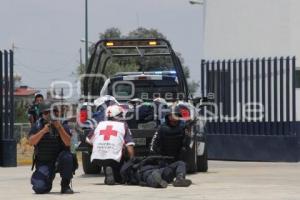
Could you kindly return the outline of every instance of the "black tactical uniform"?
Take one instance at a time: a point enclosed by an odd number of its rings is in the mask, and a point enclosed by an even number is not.
[[[150,153],[156,155],[170,156],[174,157],[174,161],[183,160],[183,153],[185,149],[190,147],[189,146],[190,138],[188,134],[186,134],[186,128],[184,122],[179,120],[178,121],[176,125],[171,124],[169,120],[169,115],[175,115],[176,117],[180,117],[181,115],[179,111],[175,109],[175,112],[171,113],[171,112],[166,115],[165,119],[165,123],[162,124],[154,135],[151,142],[150,147]]]
[[[59,172],[62,179],[61,184],[61,193],[73,193],[73,192],[69,185],[76,167],[77,162],[74,162],[74,156],[70,151],[70,147],[66,146],[63,142],[58,132],[54,127],[50,126],[50,131],[44,135],[34,147],[34,158],[35,170],[31,178],[31,182],[33,190],[38,194],[48,193],[52,188],[52,183],[55,177],[55,173]],[[34,125],[31,129],[29,136],[30,137],[36,134],[41,130],[49,123],[45,119],[41,117]],[[67,124],[63,124],[63,127],[67,134],[71,135],[70,129]],[[47,111],[51,108],[47,105],[41,105],[41,112]]]
[[[121,175],[123,179],[123,182],[128,184],[135,185],[139,185],[152,187],[157,188],[166,188],[171,181],[175,187],[188,187],[192,183],[189,179],[185,179],[186,171],[186,166],[184,162],[180,161],[172,162],[169,164],[170,157],[156,156],[151,156],[140,161],[137,159],[128,161],[122,166],[121,171]]]

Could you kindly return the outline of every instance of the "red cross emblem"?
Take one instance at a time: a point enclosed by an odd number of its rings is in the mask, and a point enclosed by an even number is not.
[[[104,135],[104,139],[105,141],[110,140],[110,136],[117,136],[117,131],[116,131],[112,129],[114,127],[111,125],[107,125],[106,129],[104,130],[100,130],[100,135]]]

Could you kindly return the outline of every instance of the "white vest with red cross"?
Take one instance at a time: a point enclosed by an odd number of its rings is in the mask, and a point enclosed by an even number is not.
[[[124,137],[126,132],[124,123],[115,121],[104,121],[99,123],[96,129],[95,129],[92,141],[93,145],[93,149],[91,157],[91,162],[95,159],[105,160],[108,159],[112,159],[118,162],[120,162],[122,156],[122,152],[125,141],[124,142]]]

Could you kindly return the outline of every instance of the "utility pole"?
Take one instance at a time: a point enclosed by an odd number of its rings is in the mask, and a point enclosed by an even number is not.
[[[206,29],[205,31],[206,25],[206,16],[207,2],[206,2],[207,0],[191,0],[188,2],[192,5],[201,5],[203,6],[202,15],[202,45],[201,43],[202,47],[203,55],[202,54],[202,59],[204,59],[204,55],[205,55],[204,51],[205,51],[204,47],[205,39],[205,35]]]
[[[13,41],[12,46],[12,51],[15,52],[16,47]]]
[[[88,63],[88,0],[85,0],[85,67],[87,67]]]
[[[83,63],[82,62],[82,48],[79,49],[80,59],[80,67],[81,67]]]
[[[61,114],[60,118],[62,117],[66,117],[63,115],[65,115],[64,104],[63,106],[64,100],[64,90],[65,89],[61,88],[61,92],[60,95],[61,99],[60,110],[60,116]]]

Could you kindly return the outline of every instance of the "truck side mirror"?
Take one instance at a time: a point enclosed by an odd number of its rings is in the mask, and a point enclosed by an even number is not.
[[[200,103],[202,99],[202,97],[196,97],[192,99],[193,106],[194,105],[196,105]]]
[[[196,97],[192,99],[193,104],[196,105],[200,103],[209,102],[214,102],[215,98],[215,97],[214,93],[208,93],[207,96],[203,97]]]

